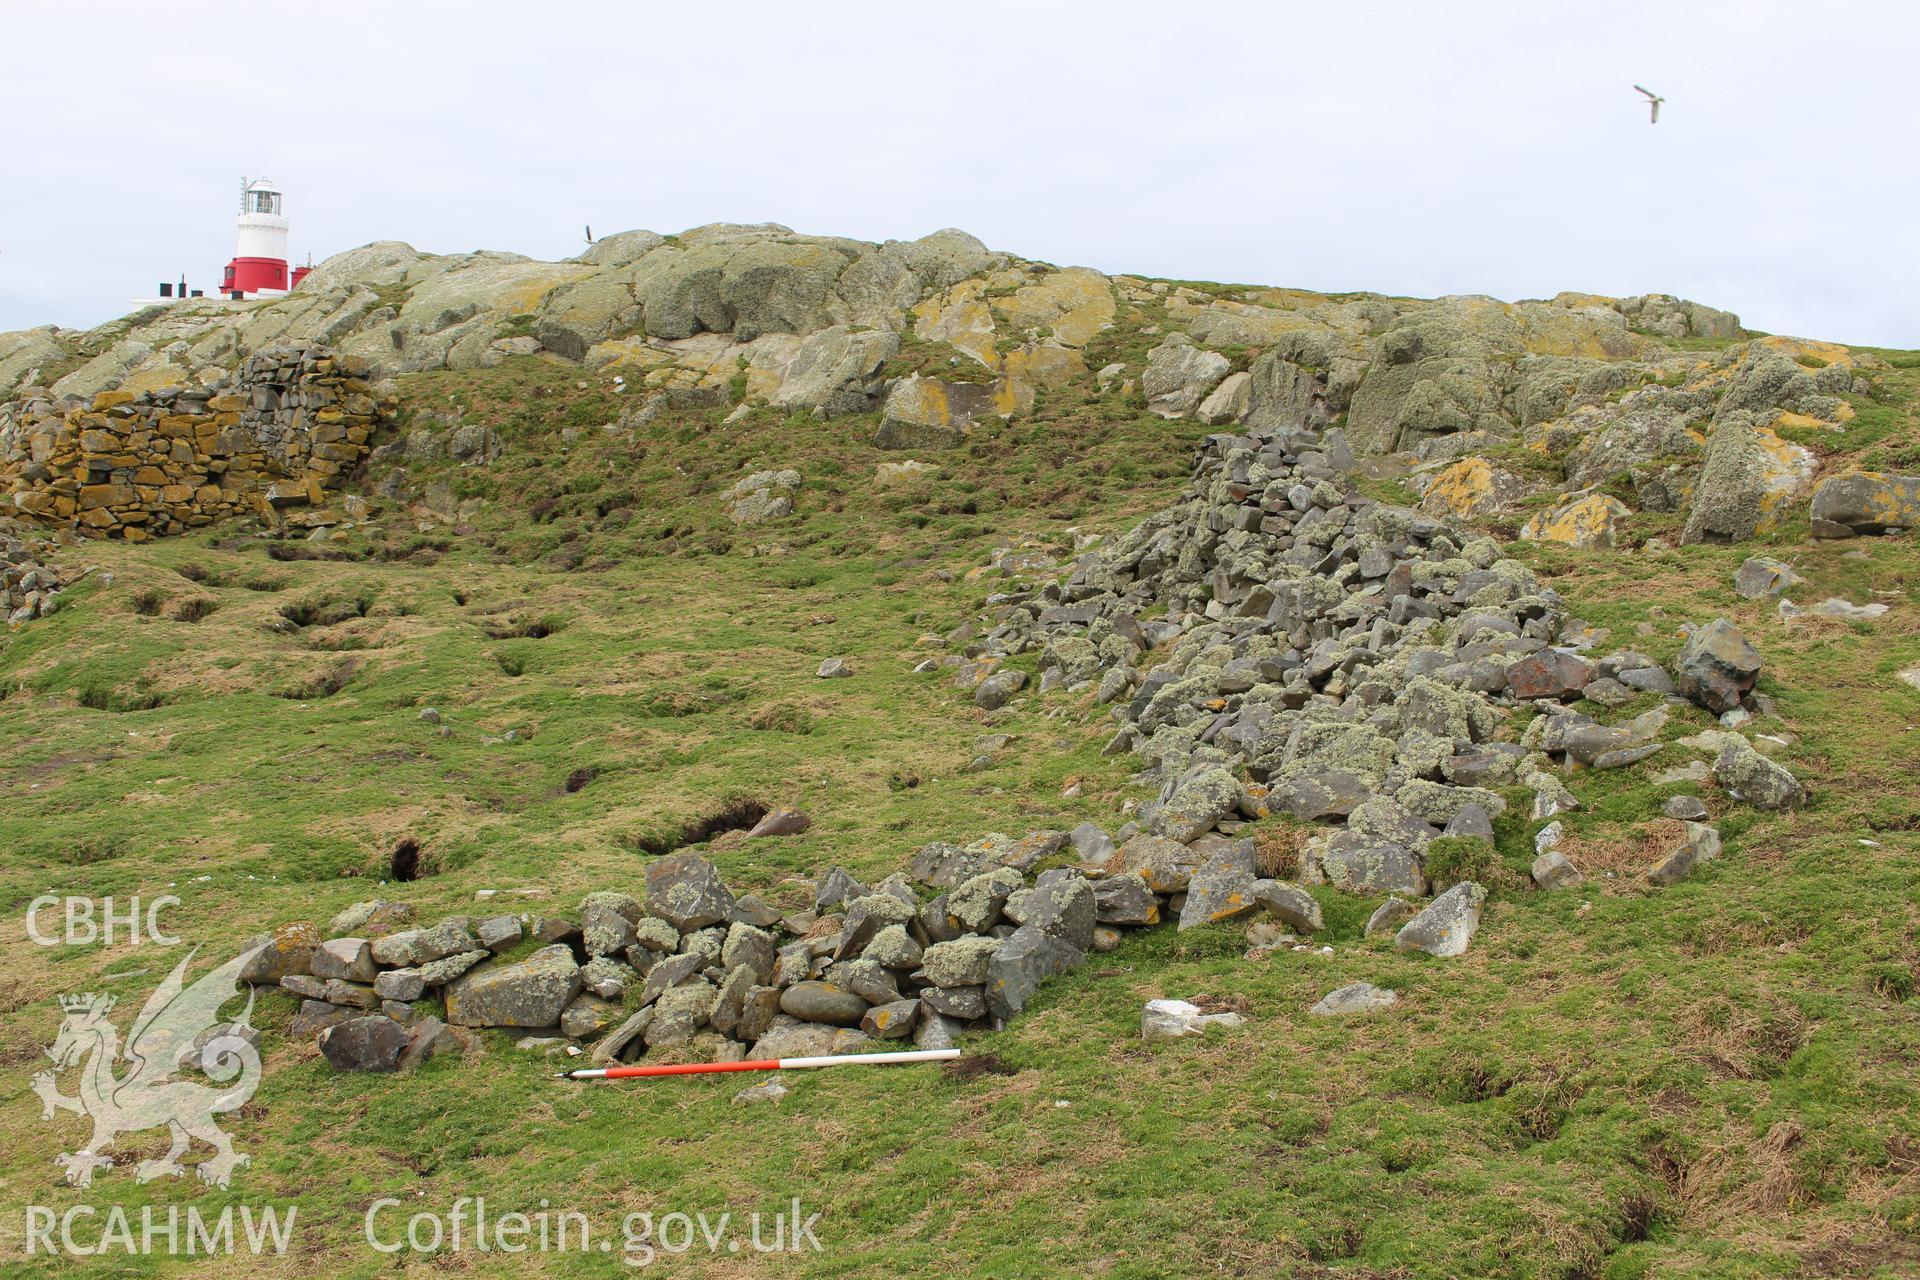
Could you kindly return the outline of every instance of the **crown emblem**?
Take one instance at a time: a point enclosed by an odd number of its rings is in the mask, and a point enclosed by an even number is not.
[[[102,1012],[111,1007],[114,1001],[113,996],[103,996],[89,992],[59,996],[59,1003],[64,1012],[71,1013],[88,1012],[97,1009]]]

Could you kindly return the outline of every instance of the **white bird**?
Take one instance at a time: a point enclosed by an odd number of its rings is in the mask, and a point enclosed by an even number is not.
[[[1649,99],[1651,111],[1650,123],[1657,123],[1661,104],[1665,101],[1664,97],[1636,84],[1633,87]]]

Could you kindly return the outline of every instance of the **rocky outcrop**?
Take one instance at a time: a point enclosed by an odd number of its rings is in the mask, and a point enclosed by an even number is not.
[[[360,460],[391,405],[368,383],[366,362],[321,348],[305,347],[267,350],[245,359],[232,381],[204,389],[179,387],[147,392],[105,391],[86,402],[40,395],[0,410],[0,498],[15,516],[45,527],[70,528],[86,536],[138,540],[179,532],[244,512],[277,526],[282,508],[319,503]]]
[[[1573,511],[1541,519],[1534,536],[1601,547],[1634,539],[1633,512],[1685,513],[1688,541],[1730,541],[1767,533],[1802,499],[1813,474],[1813,454],[1795,434],[1845,424],[1877,358],[1828,344],[1746,335],[1733,314],[1660,293],[1618,299],[1575,293],[1513,304],[1475,295],[1419,300],[1360,295],[1335,299],[1290,290],[1188,286],[1014,259],[957,230],[879,244],[758,225],[714,224],[667,236],[636,230],[608,237],[564,263],[494,252],[435,256],[389,241],[335,255],[285,298],[236,303],[210,298],[150,309],[83,333],[47,328],[0,336],[0,398],[45,375],[52,397],[209,388],[263,348],[323,343],[365,361],[374,378],[535,358],[576,363],[638,393],[621,425],[641,428],[661,409],[742,411],[749,405],[828,416],[877,415],[871,437],[879,448],[930,451],[960,447],[986,419],[1020,419],[1057,389],[1121,397],[1150,413],[1250,431],[1320,429],[1341,418],[1356,453],[1403,455],[1433,514],[1493,520],[1549,485]],[[1090,373],[1086,352],[1118,327],[1131,354]],[[1870,511],[1855,519],[1819,519],[1822,532],[1876,527]],[[1518,448],[1535,450],[1542,462],[1513,465]]]

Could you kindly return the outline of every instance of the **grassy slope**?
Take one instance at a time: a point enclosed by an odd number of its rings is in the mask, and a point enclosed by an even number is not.
[[[1648,893],[1631,874],[1656,856],[1660,769],[1691,757],[1678,746],[1629,773],[1576,780],[1575,861],[1621,873],[1569,895],[1500,894],[1470,955],[1453,962],[1404,957],[1358,935],[1370,904],[1326,894],[1333,952],[1244,961],[1236,929],[1142,935],[1048,988],[1012,1029],[979,1042],[1020,1070],[963,1081],[930,1071],[802,1077],[779,1109],[731,1108],[738,1081],[563,1089],[499,1034],[479,1059],[434,1062],[413,1080],[335,1076],[309,1047],[270,1035],[267,1077],[234,1135],[254,1160],[230,1195],[106,1174],[90,1202],[219,1204],[297,1198],[304,1251],[265,1273],[374,1275],[386,1262],[361,1245],[359,1216],[374,1197],[485,1195],[497,1213],[551,1199],[606,1223],[633,1209],[773,1210],[795,1194],[822,1211],[826,1256],[787,1265],[803,1274],[1671,1275],[1907,1274],[1920,1267],[1917,888],[1920,884],[1920,695],[1893,675],[1920,662],[1912,539],[1778,546],[1822,594],[1895,604],[1879,623],[1783,625],[1727,586],[1744,550],[1703,547],[1643,556],[1523,550],[1613,642],[1670,655],[1680,623],[1730,612],[1757,640],[1814,807],[1793,818],[1728,812],[1729,856],[1679,888]],[[711,846],[733,884],[799,901],[797,876],[831,862],[880,875],[925,840],[1119,819],[1127,762],[1099,759],[1108,720],[1082,699],[1030,698],[987,723],[942,682],[908,674],[922,632],[946,630],[992,586],[963,575],[1019,534],[1065,549],[1073,526],[1114,530],[1176,492],[1196,428],[1150,420],[1119,399],[1056,394],[1034,421],[990,430],[922,492],[875,491],[869,422],[671,417],[631,440],[597,431],[617,403],[566,370],[529,360],[481,374],[408,379],[408,403],[499,425],[511,451],[489,470],[440,474],[475,505],[458,532],[390,519],[345,545],[356,560],[276,562],[267,541],[216,533],[139,549],[88,545],[69,557],[103,566],[54,617],[0,642],[0,956],[0,1241],[17,1250],[20,1203],[73,1204],[48,1162],[79,1141],[79,1122],[41,1123],[27,1080],[58,1021],[53,992],[106,987],[143,999],[172,953],[26,946],[21,909],[36,892],[182,896],[170,926],[217,953],[270,922],[325,917],[366,895],[396,840],[419,838],[433,873],[401,891],[426,915],[473,910],[475,889],[541,887],[563,911],[586,889],[638,882],[644,841],[741,795],[803,804],[817,825],[796,840]],[[795,522],[738,535],[717,512],[717,494],[745,464],[799,466],[807,477]],[[1204,994],[1245,1000],[1253,1025],[1197,1043],[1143,1047],[1136,1034],[1143,999]],[[1323,1022],[1302,1015],[1325,990],[1360,978],[1399,989],[1401,1005],[1372,1019]],[[549,1256],[527,1267],[467,1254],[471,1273],[607,1274],[608,1260]],[[1910,452],[1920,437],[1905,403],[1864,448]],[[266,625],[345,600],[366,615],[283,634]],[[1017,735],[990,772],[960,773],[987,727]],[[1531,854],[1531,829],[1512,819],[1500,831],[1510,886]],[[834,653],[852,658],[855,678],[823,683],[811,671]],[[759,1271],[759,1260],[698,1258],[684,1270]],[[255,1018],[279,1029],[294,1007],[276,994]],[[203,1265],[154,1261],[116,1269],[186,1273]],[[197,622],[174,620],[192,599],[218,606]],[[119,1153],[127,1161],[159,1152],[151,1134]],[[450,737],[418,718],[425,705],[446,715]],[[546,637],[489,638],[532,621]],[[312,696],[357,662],[339,693]]]

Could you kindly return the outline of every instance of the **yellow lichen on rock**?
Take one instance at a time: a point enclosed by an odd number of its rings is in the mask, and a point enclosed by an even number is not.
[[[1555,542],[1581,548],[1611,547],[1615,544],[1619,521],[1631,512],[1623,502],[1604,494],[1594,493],[1535,515],[1520,532],[1522,540]]]
[[[1795,360],[1812,359],[1820,361],[1822,365],[1840,364],[1850,368],[1855,366],[1855,357],[1847,347],[1831,342],[1776,335],[1754,340],[1750,347],[1780,352]]]
[[[1422,507],[1431,513],[1465,516],[1475,514],[1493,504],[1495,488],[1492,465],[1482,458],[1474,457],[1461,460],[1447,467],[1434,476],[1423,497]]]
[[[1763,458],[1759,479],[1759,514],[1754,533],[1768,533],[1779,528],[1797,498],[1810,483],[1817,469],[1817,460],[1808,449],[1782,439],[1770,429],[1758,428],[1753,433]]]
[[[927,341],[944,342],[990,369],[999,370],[1001,362],[996,342],[996,330],[991,310],[985,298],[986,280],[976,278],[963,281],[912,308],[915,336]]]
[[[1082,347],[1114,322],[1115,310],[1111,287],[1105,276],[1086,268],[1069,268],[1049,273],[1036,282],[1022,286],[993,304],[1010,327],[1018,331],[1049,329],[1055,341],[1069,347]]]

